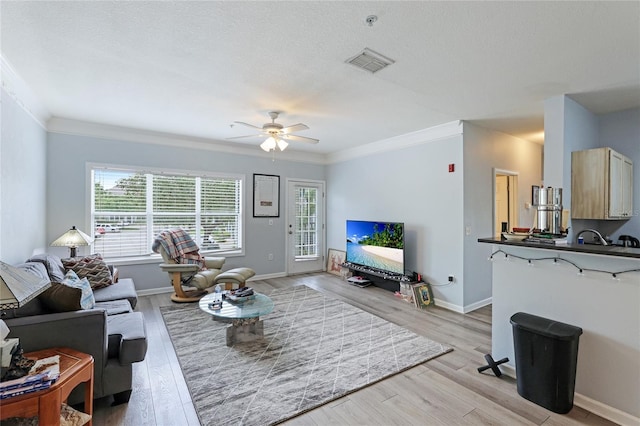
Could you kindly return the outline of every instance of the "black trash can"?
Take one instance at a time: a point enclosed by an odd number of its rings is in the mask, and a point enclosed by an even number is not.
[[[573,406],[579,337],[582,333],[582,329],[578,327],[526,313],[519,312],[513,315],[510,320],[513,330],[515,361],[517,381],[517,391],[523,397],[537,404],[554,412],[562,414],[569,412]]]

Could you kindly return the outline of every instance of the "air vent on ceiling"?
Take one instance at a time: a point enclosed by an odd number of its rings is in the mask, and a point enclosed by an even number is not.
[[[351,58],[346,61],[346,62],[363,69],[368,71],[374,73],[396,62],[395,61],[367,48],[365,48],[362,52]]]

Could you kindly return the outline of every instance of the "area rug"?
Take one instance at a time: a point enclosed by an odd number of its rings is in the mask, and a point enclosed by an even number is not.
[[[176,352],[195,407],[202,425],[268,425],[278,423],[450,351],[450,347],[435,342],[371,314],[302,285],[290,288],[275,290],[269,295],[274,302],[274,312],[264,317],[264,340],[248,343],[239,343],[231,347],[226,346],[226,324],[213,321],[210,315],[202,311],[195,305],[179,305],[160,308]]]

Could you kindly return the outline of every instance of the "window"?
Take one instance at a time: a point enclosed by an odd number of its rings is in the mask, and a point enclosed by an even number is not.
[[[93,167],[91,171],[91,222],[94,228],[94,251],[109,259],[150,255],[153,241],[158,233],[169,228],[180,227],[190,234],[202,251],[227,252],[242,250],[242,221],[244,176],[209,174],[196,175],[176,172],[172,173]]]
[[[295,256],[297,259],[318,257],[318,240],[317,217],[318,189],[311,187],[296,187],[296,215],[295,219],[296,223],[295,244]]]

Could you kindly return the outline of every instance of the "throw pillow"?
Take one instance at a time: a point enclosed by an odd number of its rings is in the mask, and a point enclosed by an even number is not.
[[[66,270],[72,270],[81,278],[87,278],[93,290],[113,284],[113,280],[111,274],[107,265],[102,258],[100,254],[93,254],[88,256],[62,259],[62,261]]]
[[[64,279],[65,274],[65,270],[61,261],[60,257],[50,254],[43,253],[34,256],[27,260],[27,262],[39,262],[45,265],[46,268],[51,281],[60,282]]]
[[[61,283],[53,282],[52,283],[51,287],[41,294],[39,298],[46,307],[53,312],[66,312],[70,311],[81,310],[82,289],[68,286]]]
[[[61,406],[60,423],[61,426],[81,426],[87,424],[91,419],[91,415],[85,413],[77,410],[66,404],[63,402]]]
[[[47,290],[43,294],[50,290],[52,291],[47,295],[43,301],[51,309],[60,312],[66,312],[71,310],[86,309],[93,309],[96,303],[91,286],[86,278],[79,278],[74,271],[68,271],[61,283],[54,283],[59,285],[52,285],[52,289]],[[70,309],[77,306],[80,306],[74,309]],[[76,291],[80,289],[80,294]],[[61,286],[68,289],[61,288]]]

